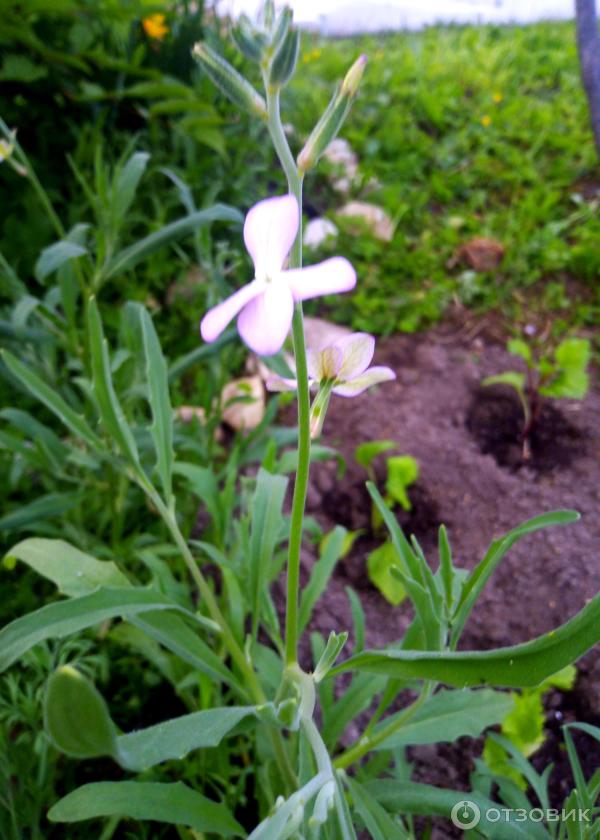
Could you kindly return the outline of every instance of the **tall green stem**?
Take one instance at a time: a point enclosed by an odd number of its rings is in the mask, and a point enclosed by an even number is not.
[[[285,643],[286,665],[297,663],[298,631],[298,611],[301,550],[304,514],[309,474],[310,452],[310,398],[302,307],[301,303],[297,303],[294,310],[292,330],[297,382],[298,412],[298,465],[295,480],[291,515],[287,573],[287,589]],[[279,90],[271,87],[265,79],[267,98],[268,126],[274,146],[288,181],[288,189],[298,202],[300,217],[298,232],[290,254],[290,268],[302,267],[302,192],[303,178],[291,153],[281,121],[280,111]]]

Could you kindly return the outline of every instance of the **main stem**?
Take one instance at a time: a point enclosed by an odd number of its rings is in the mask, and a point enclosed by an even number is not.
[[[297,382],[298,414],[298,460],[292,504],[287,572],[287,592],[285,634],[285,651],[286,663],[289,667],[297,662],[298,632],[298,611],[301,549],[305,506],[309,474],[310,452],[310,398],[302,307],[301,303],[296,303],[292,323],[292,330]],[[287,178],[289,192],[297,199],[300,215],[298,232],[290,254],[290,268],[300,268],[302,264],[302,177],[291,153],[282,125],[280,113],[279,90],[271,87],[265,78],[265,85],[267,97],[268,125],[274,146]]]

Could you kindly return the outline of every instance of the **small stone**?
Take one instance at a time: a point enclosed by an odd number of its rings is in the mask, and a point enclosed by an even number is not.
[[[308,248],[317,248],[324,243],[327,239],[337,237],[338,233],[338,229],[334,223],[327,219],[318,217],[309,221],[305,229],[303,237],[304,245]]]
[[[358,173],[358,158],[347,141],[342,138],[337,138],[329,144],[324,153],[324,157],[334,166],[339,169],[340,177],[333,181],[333,186],[336,191],[343,193],[347,193],[350,191],[352,184]]]
[[[236,431],[255,429],[264,418],[266,403],[264,387],[260,376],[256,375],[233,380],[223,388],[221,395],[222,417],[223,421]]]
[[[345,205],[338,211],[337,215],[342,217],[360,219],[377,239],[388,242],[392,240],[394,233],[394,225],[392,220],[383,208],[364,202],[353,201]]]

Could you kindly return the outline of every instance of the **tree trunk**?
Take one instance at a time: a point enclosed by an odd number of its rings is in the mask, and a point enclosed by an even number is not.
[[[588,100],[591,125],[599,158],[600,156],[600,37],[598,31],[595,0],[575,0],[577,40],[582,79]]]

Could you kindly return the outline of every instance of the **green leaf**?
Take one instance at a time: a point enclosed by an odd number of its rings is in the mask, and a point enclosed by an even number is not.
[[[511,711],[514,705],[513,696],[509,693],[485,689],[479,690],[442,690],[428,699],[408,721],[405,725],[376,747],[377,750],[392,749],[408,745],[429,744],[440,742],[450,742],[464,736],[476,738],[488,727],[500,723]],[[375,728],[375,735],[405,713],[401,711],[387,718]]]
[[[181,783],[167,784],[128,781],[124,782],[100,782],[84,785],[66,796],[53,806],[48,813],[48,818],[53,822],[76,822],[101,817],[121,817],[144,821],[153,820],[170,824],[186,826],[199,832],[212,832],[224,837],[244,837],[246,833],[224,805],[210,800]]]
[[[118,253],[103,267],[98,285],[103,282],[130,270],[141,261],[149,256],[157,250],[193,232],[204,225],[217,221],[240,223],[243,219],[237,210],[221,204],[216,204],[211,207],[188,215],[163,227]]]
[[[104,700],[92,683],[71,666],[62,666],[49,677],[44,704],[44,715],[45,727],[56,747],[66,754],[80,759],[115,755],[116,747],[116,730]]]
[[[256,715],[256,706],[241,707],[231,706],[200,711],[179,717],[142,730],[118,736],[116,740],[117,753],[114,757],[126,769],[134,771],[142,771],[168,760],[180,760],[195,749],[217,747],[225,737],[246,717]]]
[[[511,371],[484,378],[481,383],[484,386],[490,386],[498,384],[503,384],[514,388],[517,392],[521,393],[524,392],[525,386],[525,374],[518,372],[509,372]]]
[[[587,393],[589,386],[589,377],[587,370],[591,353],[591,346],[589,340],[585,339],[571,338],[564,341],[558,346],[555,352],[555,356],[557,371],[557,377],[548,385],[540,388],[540,393],[546,396],[562,398],[582,399]]]
[[[365,789],[391,813],[406,813],[430,817],[438,816],[450,819],[453,808],[466,800],[477,805],[481,814],[481,819],[477,827],[477,832],[489,840],[550,840],[550,836],[541,823],[518,819],[516,814],[510,814],[506,820],[487,819],[487,811],[497,814],[498,804],[476,792],[455,791],[403,780],[400,785],[397,780],[378,779],[364,784]]]
[[[53,387],[45,382],[10,353],[4,350],[0,352],[0,357],[14,376],[39,400],[52,412],[56,415],[71,432],[82,439],[93,449],[97,451],[102,450],[102,442],[89,427],[83,418],[64,401]]]
[[[387,459],[387,468],[386,493],[391,499],[401,505],[402,508],[407,511],[411,510],[412,505],[408,496],[407,489],[419,478],[419,464],[413,457],[406,455],[394,456]]]
[[[302,634],[309,622],[315,605],[325,591],[328,582],[339,559],[351,548],[352,540],[348,541],[349,534],[346,529],[341,526],[337,526],[324,537],[321,545],[319,558],[313,566],[308,583],[302,590],[299,614],[299,632]]]
[[[397,442],[390,440],[377,440],[363,443],[356,447],[354,454],[356,462],[362,466],[368,471],[375,457],[389,450],[397,447]]]
[[[528,365],[532,360],[532,352],[530,347],[523,339],[512,339],[508,341],[507,348],[510,354],[521,357]]]
[[[514,709],[503,719],[501,730],[503,735],[509,739],[519,750],[524,756],[529,757],[541,746],[544,740],[544,729],[545,717],[542,700],[543,689],[541,685],[538,689],[532,689],[513,694],[514,700]]]
[[[128,617],[129,622],[133,624],[177,656],[182,660],[206,675],[215,682],[222,682],[230,686],[242,697],[246,697],[246,692],[217,655],[181,617],[165,611],[158,613],[146,613],[142,616]]]
[[[492,542],[485,556],[469,576],[463,586],[458,606],[453,621],[453,646],[457,643],[469,615],[484,587],[498,565],[512,546],[524,536],[547,527],[570,524],[577,521],[580,517],[576,511],[564,510],[558,510],[528,520],[515,528],[499,539]],[[559,665],[552,673],[560,669]]]
[[[349,670],[365,671],[397,678],[414,678],[434,680],[458,687],[473,686],[485,684],[518,688],[537,685],[552,674],[574,661],[600,641],[600,594],[569,621],[549,633],[522,644],[483,652],[433,652],[395,649],[362,652],[331,670],[330,676]]]
[[[124,166],[118,168],[113,187],[113,196],[115,219],[116,223],[124,219],[133,200],[140,180],[144,173],[150,158],[149,154],[145,152],[134,152]]]
[[[367,789],[349,776],[345,780],[352,797],[354,809],[364,824],[372,840],[410,840],[411,836],[400,823],[389,814],[381,804],[371,795]]]
[[[28,504],[24,504],[0,518],[0,531],[18,531],[29,529],[42,520],[54,519],[64,514],[78,505],[80,501],[80,495],[76,493],[50,493],[36,499]]]
[[[367,557],[367,568],[369,579],[377,588],[389,603],[395,606],[399,605],[406,597],[406,590],[402,583],[392,575],[391,568],[401,562],[397,551],[392,542],[388,540],[376,549],[369,553]]]
[[[48,75],[48,68],[40,64],[36,64],[25,55],[19,54],[7,54],[4,58],[2,66],[0,70],[0,80],[7,82],[17,82],[27,84],[31,84],[44,78]],[[10,35],[7,43],[11,43]]]
[[[107,342],[104,335],[96,298],[91,298],[88,305],[88,322],[91,360],[93,377],[93,390],[104,425],[123,454],[141,475],[141,468],[136,444],[131,430],[128,425],[113,385]]]
[[[104,588],[90,594],[48,605],[13,621],[0,630],[0,672],[12,665],[24,653],[40,642],[50,638],[63,638],[112,618],[120,617],[125,619],[148,612],[160,610],[175,610],[186,614],[193,620],[197,618],[187,611],[155,592],[132,587],[116,589]]]
[[[87,249],[80,245],[65,239],[58,242],[44,249],[37,261],[34,270],[35,275],[38,281],[42,282],[51,274],[59,269],[62,265],[75,258],[80,257],[88,253]]]
[[[21,542],[9,550],[4,560],[4,565],[10,569],[16,560],[22,561],[39,574],[52,581],[62,594],[72,597],[88,594],[99,587],[131,587],[131,583],[112,561],[99,561],[62,540],[39,538],[31,538]]]
[[[255,491],[250,506],[251,524],[249,564],[250,591],[249,595],[252,606],[253,631],[256,636],[261,613],[260,605],[264,592],[265,585],[269,580],[269,574],[274,553],[281,537],[282,509],[288,482],[287,478],[272,474],[261,468],[257,475]]]
[[[167,367],[152,320],[146,309],[140,305],[139,309],[146,362],[146,373],[149,389],[149,400],[153,416],[152,435],[156,452],[158,470],[167,502],[172,499],[172,470],[174,457],[173,444],[173,413],[171,405],[168,383]]]

